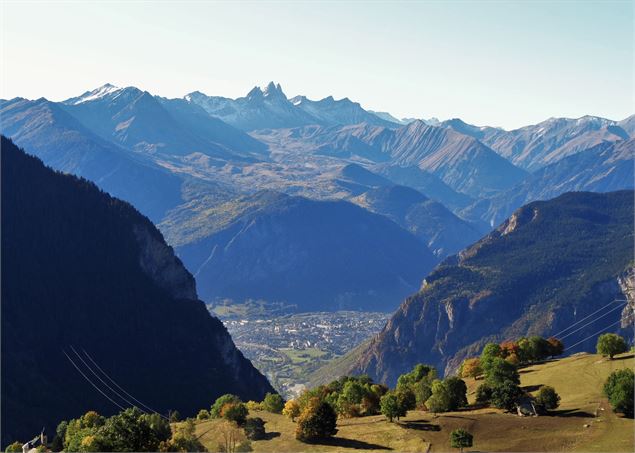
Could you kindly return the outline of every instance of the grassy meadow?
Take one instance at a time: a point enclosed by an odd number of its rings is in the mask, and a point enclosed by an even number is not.
[[[338,432],[335,437],[321,444],[307,444],[297,441],[294,436],[295,424],[284,416],[261,411],[252,412],[249,416],[257,416],[266,421],[267,440],[252,441],[251,446],[254,452],[305,452],[365,451],[432,452],[458,451],[449,446],[449,433],[455,428],[465,428],[474,435],[474,444],[470,451],[564,451],[635,452],[634,421],[614,414],[602,393],[602,386],[607,376],[616,369],[635,366],[634,354],[629,353],[618,356],[612,361],[593,354],[583,354],[535,365],[521,369],[521,384],[527,391],[536,392],[541,385],[552,385],[561,396],[560,407],[550,415],[537,417],[520,417],[494,409],[487,408],[446,413],[438,416],[422,411],[410,411],[407,416],[394,423],[389,423],[382,415],[338,420]],[[197,432],[203,444],[211,451],[216,451],[221,436],[215,427],[219,420],[197,422]],[[468,378],[468,398],[473,402],[475,390],[480,382]]]

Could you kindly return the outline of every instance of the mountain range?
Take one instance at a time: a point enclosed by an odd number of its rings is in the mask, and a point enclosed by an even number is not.
[[[281,245],[277,231],[301,228],[325,247],[318,261],[309,253],[294,255],[289,248],[276,250],[277,260],[305,257],[302,265],[319,275],[328,275],[328,263],[337,257],[337,251],[326,247],[332,240],[323,236],[329,231],[296,221],[309,218],[314,206],[333,208],[336,199],[346,204],[338,212],[350,216],[356,203],[364,211],[354,216],[358,226],[377,224],[370,212],[387,218],[396,249],[408,241],[422,245],[426,258],[415,272],[403,273],[399,267],[393,277],[409,276],[396,293],[394,281],[380,280],[386,287],[343,288],[336,278],[322,280],[320,292],[334,296],[322,308],[330,309],[343,292],[378,291],[383,294],[403,294],[433,264],[478,239],[526,203],[552,198],[568,191],[611,191],[634,188],[633,117],[618,121],[594,117],[556,118],[512,131],[471,125],[459,120],[399,120],[388,114],[365,110],[356,102],[328,97],[316,102],[301,95],[288,99],[279,84],[270,83],[263,89],[256,87],[238,100],[193,92],[177,100],[156,96],[136,87],[119,88],[109,84],[60,102],[17,98],[0,101],[0,130],[52,168],[87,178],[111,194],[129,202],[160,227],[192,273],[199,273],[201,255],[211,254],[210,244],[231,248],[220,261],[229,268],[248,259],[265,262],[273,256],[266,251]],[[252,221],[259,225],[266,220],[277,227],[258,238],[260,255],[219,238],[222,229]],[[201,287],[202,299],[219,297],[221,275],[210,262],[205,269],[210,276]],[[363,250],[372,248],[377,238],[367,233],[355,244]],[[266,293],[285,300],[296,300],[299,294],[289,287],[288,292]],[[277,278],[272,267],[255,267],[264,280]],[[268,210],[272,199],[290,209]],[[398,299],[387,303],[386,310],[398,304]],[[253,245],[243,233],[237,237]],[[248,204],[253,210],[241,210]]]
[[[84,179],[62,174],[45,167],[39,159],[26,154],[3,136],[1,140],[2,181],[2,383],[2,445],[17,439],[29,439],[45,425],[48,433],[54,433],[57,422],[94,410],[107,416],[132,405],[164,414],[171,408],[191,417],[202,407],[208,406],[221,394],[234,393],[246,400],[260,400],[273,389],[268,382],[237,349],[222,322],[210,315],[198,297],[194,280],[151,222],[127,203],[112,197]]]

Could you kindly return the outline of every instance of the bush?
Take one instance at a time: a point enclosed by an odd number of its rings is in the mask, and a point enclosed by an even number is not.
[[[628,348],[626,342],[623,337],[619,335],[610,333],[605,333],[607,334],[600,335],[597,342],[597,352],[604,356],[608,356],[612,361],[614,355],[622,353],[627,352]]]
[[[284,401],[280,395],[278,394],[267,393],[261,405],[263,410],[273,413],[277,414],[281,413],[284,407]]]
[[[556,409],[559,405],[560,397],[557,393],[553,387],[548,386],[544,386],[540,388],[540,389],[536,397],[536,402],[546,410],[551,410]]]
[[[263,408],[262,403],[251,400],[246,403],[245,404],[248,410],[251,411],[255,411],[262,410]]]
[[[520,388],[515,382],[510,381],[506,381],[498,385],[492,387],[490,402],[495,407],[509,411],[513,411],[518,401],[523,394],[522,390]]]
[[[389,392],[380,398],[380,410],[383,415],[388,418],[391,423],[395,417],[396,418],[399,419],[399,417],[407,415],[400,406],[398,398],[394,392]]]
[[[174,433],[168,441],[161,442],[159,446],[159,451],[168,452],[205,452],[206,450],[199,440],[195,433],[195,425],[193,419],[189,419],[184,422],[177,425]]]
[[[206,420],[210,418],[210,414],[208,410],[203,409],[199,411],[196,418],[198,419],[196,420]]]
[[[210,418],[220,418],[221,416],[220,412],[223,406],[228,403],[242,403],[239,397],[235,395],[230,394],[226,394],[221,396],[215,401],[210,410]]]
[[[8,453],[17,453],[17,452],[21,453],[22,451],[22,445],[20,442],[16,441],[11,444],[10,444],[5,448],[5,452]]]
[[[315,400],[307,406],[299,417],[295,434],[296,439],[305,442],[311,442],[330,437],[337,433],[336,424],[337,420],[337,416],[331,405],[323,401]]]
[[[607,397],[614,411],[623,413],[627,417],[634,418],[634,389],[635,383],[633,370],[629,368],[614,371],[608,378],[603,389],[604,393]]]
[[[246,437],[250,440],[260,440],[265,438],[265,423],[262,418],[256,417],[252,418],[247,418],[245,424],[244,429]]]
[[[237,403],[226,403],[221,409],[220,413],[221,417],[229,421],[234,422],[239,426],[243,426],[246,420],[248,414],[248,410],[245,405],[241,402]]]
[[[282,413],[293,421],[300,415],[300,407],[297,401],[295,400],[289,400],[285,405],[285,406]]]
[[[463,429],[454,429],[450,434],[450,443],[451,447],[455,448],[459,448],[462,453],[464,448],[470,448],[473,444],[473,438],[472,434],[467,431]]]
[[[170,412],[169,421],[172,423],[180,422],[181,418],[179,411],[175,410]]]

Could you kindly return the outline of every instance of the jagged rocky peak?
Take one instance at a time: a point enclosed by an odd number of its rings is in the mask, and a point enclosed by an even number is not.
[[[272,81],[271,80],[263,92],[264,97],[269,98],[282,98],[286,100],[286,96],[282,90],[280,83],[276,84]]]

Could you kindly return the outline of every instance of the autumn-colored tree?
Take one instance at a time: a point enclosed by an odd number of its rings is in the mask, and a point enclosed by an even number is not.
[[[282,414],[286,416],[292,420],[293,422],[300,414],[300,407],[297,401],[295,400],[290,400],[288,401],[287,401],[282,412]]]
[[[296,439],[305,442],[311,442],[333,436],[337,433],[336,425],[337,421],[337,415],[331,405],[324,401],[313,399],[307,406],[299,417],[295,434]]]
[[[564,351],[564,345],[562,341],[554,337],[550,337],[546,340],[549,344],[549,351],[551,356],[557,356],[561,355]]]
[[[461,376],[465,378],[468,377],[475,378],[481,374],[482,374],[482,369],[480,363],[480,358],[469,358],[464,360],[461,369]]]
[[[501,357],[506,359],[509,355],[514,354],[518,355],[519,347],[517,342],[511,341],[508,340],[501,343],[500,342]]]
[[[248,440],[242,429],[239,428],[237,424],[228,420],[226,420],[221,424],[217,428],[221,435],[222,442],[218,446],[218,450],[227,453],[235,453],[238,446]]]
[[[248,410],[243,403],[226,403],[221,409],[220,416],[225,419],[236,423],[240,426],[244,425],[246,418],[248,414]]]

